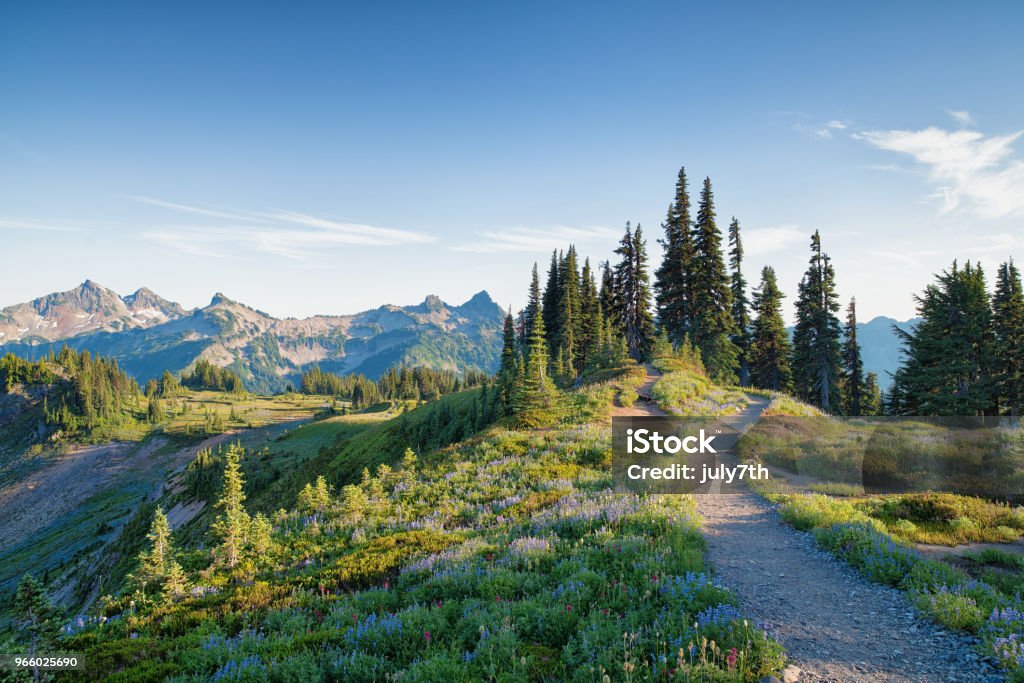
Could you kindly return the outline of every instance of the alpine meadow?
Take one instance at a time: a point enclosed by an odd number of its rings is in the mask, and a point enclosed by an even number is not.
[[[534,682],[625,683],[1024,682],[1024,284],[1018,263],[1024,214],[1024,94],[1011,84],[1024,61],[1023,8],[1003,1],[968,7],[641,3],[633,6],[268,3],[242,5],[8,4],[0,14],[0,534],[0,681],[105,681],[121,683]]]

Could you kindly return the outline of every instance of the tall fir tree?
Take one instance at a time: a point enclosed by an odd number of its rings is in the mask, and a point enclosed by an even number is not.
[[[577,370],[580,374],[588,364],[588,357],[595,340],[600,334],[600,305],[596,283],[589,259],[586,258],[582,269],[580,287],[580,318],[578,347],[580,351],[577,360]]]
[[[920,321],[911,332],[893,328],[903,343],[904,360],[895,374],[888,401],[888,410],[896,414],[953,416],[995,414],[997,403],[993,390],[992,371],[995,338],[992,327],[992,313],[982,266],[968,262],[962,268],[954,261],[953,266],[936,277],[936,281],[915,298]]]
[[[738,371],[740,386],[748,386],[750,382],[749,360],[751,339],[750,301],[747,295],[747,283],[742,272],[743,250],[740,232],[740,224],[734,216],[729,227],[728,237],[730,248],[730,269],[732,304],[731,313],[736,330],[730,339],[738,349]]]
[[[232,443],[228,448],[225,455],[225,465],[222,492],[216,506],[221,511],[211,528],[214,534],[221,542],[218,552],[221,562],[230,569],[236,567],[242,559],[250,524],[250,518],[243,505],[245,499],[243,475],[241,471],[240,461],[243,450],[239,444]]]
[[[28,641],[29,650],[28,654],[30,658],[52,652],[60,634],[60,612],[54,605],[40,582],[27,573],[18,584],[14,597],[14,608],[15,624],[21,637]],[[34,680],[41,681],[40,668],[33,668]],[[11,678],[10,680],[22,680]]]
[[[808,268],[799,285],[796,306],[796,324],[794,329],[792,365],[794,376],[794,388],[799,398],[820,407],[827,412],[841,410],[840,382],[842,370],[841,357],[841,326],[836,314],[840,308],[835,287],[835,273],[829,257],[822,251],[820,233],[816,230],[811,239],[811,257]]]
[[[555,343],[560,337],[559,325],[560,317],[559,305],[561,301],[561,285],[559,278],[561,271],[560,265],[562,258],[557,249],[552,254],[547,277],[547,281],[542,295],[541,306],[545,336],[548,343],[548,352],[553,360],[559,346]]]
[[[559,265],[558,337],[554,341],[559,361],[556,366],[556,373],[563,383],[570,383],[577,375],[579,358],[582,354],[579,349],[581,313],[580,288],[580,277],[575,246],[570,245]]]
[[[514,407],[514,413],[518,422],[524,427],[538,427],[548,425],[557,413],[557,392],[548,374],[548,353],[543,316],[534,316],[533,323],[529,336],[527,354],[518,378]]]
[[[156,508],[149,532],[146,537],[149,544],[148,548],[139,554],[139,570],[135,577],[138,586],[144,592],[151,586],[155,585],[162,588],[176,562],[172,539],[172,532],[166,516],[161,508]],[[181,571],[179,566],[176,571]]]
[[[861,351],[857,336],[856,299],[852,297],[847,308],[847,316],[844,329],[842,350],[843,380],[842,394],[843,402],[843,410],[845,414],[855,416],[864,415],[865,404],[867,396]]]
[[[685,168],[681,168],[677,177],[674,201],[670,204],[663,229],[666,236],[659,241],[663,248],[663,259],[655,275],[656,302],[659,320],[672,342],[678,346],[690,331],[692,312],[691,272],[695,255],[690,201]]]
[[[737,377],[739,350],[731,339],[737,332],[732,316],[732,297],[729,278],[722,252],[722,237],[717,225],[711,183],[709,178],[705,178],[700,198],[694,230],[694,250],[695,254],[690,282],[692,294],[692,341],[700,350],[703,362],[708,373],[714,380],[723,383],[736,383]]]
[[[760,287],[754,292],[753,307],[756,316],[752,325],[750,355],[751,382],[755,386],[765,389],[786,392],[791,390],[792,378],[790,363],[791,348],[789,338],[782,316],[782,300],[784,296],[778,286],[776,275],[773,268],[766,266],[762,269]]]
[[[519,367],[519,355],[513,318],[510,308],[505,319],[504,328],[503,347],[498,375],[497,392],[498,411],[503,415],[510,415],[513,409],[517,374]]]
[[[599,292],[599,301],[604,319],[605,324],[611,329],[617,329],[621,327],[617,318],[616,285],[615,281],[614,270],[609,260],[601,263],[601,284]]]
[[[527,354],[528,340],[530,331],[532,330],[535,317],[542,314],[542,296],[539,281],[538,265],[534,262],[532,273],[532,277],[528,295],[527,304],[523,311],[522,330],[520,338],[520,350],[523,355]]]
[[[997,272],[995,292],[992,298],[993,356],[992,369],[993,383],[1002,411],[1016,417],[1024,411],[1024,294],[1019,271],[1012,260],[1000,265]]]
[[[648,357],[652,346],[655,332],[651,306],[651,295],[647,262],[646,245],[643,239],[641,227],[638,223],[635,233],[627,221],[625,233],[616,252],[621,257],[614,272],[616,317],[626,341],[630,356],[635,360],[642,361]]]

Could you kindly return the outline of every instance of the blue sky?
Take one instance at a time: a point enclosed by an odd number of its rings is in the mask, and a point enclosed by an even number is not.
[[[770,262],[791,298],[806,262],[808,235],[818,228],[835,263],[842,296],[857,295],[861,317],[913,315],[912,294],[954,258],[980,259],[991,268],[1011,254],[1024,259],[1024,88],[1024,7],[1013,1],[939,10],[936,3],[429,3],[53,3],[0,4],[0,307],[94,279],[124,294],[144,285],[187,306],[204,305],[216,290],[280,316],[352,312],[385,303],[412,304],[431,292],[456,303],[485,288],[502,304],[522,305],[530,264],[571,241],[596,260],[608,258],[626,220],[643,223],[653,262],[661,257],[655,243],[679,166],[686,164],[694,190],[705,175],[712,177],[721,227],[735,214],[746,231],[749,279]]]

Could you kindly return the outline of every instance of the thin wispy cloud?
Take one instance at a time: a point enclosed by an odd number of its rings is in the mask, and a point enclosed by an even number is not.
[[[176,203],[145,196],[135,196],[131,198],[140,203],[181,212],[211,217],[235,220],[251,221],[260,217],[256,212],[238,212]],[[261,219],[256,222],[266,222]]]
[[[604,227],[591,227],[577,228],[562,226],[550,228],[536,228],[520,227],[504,230],[483,231],[476,233],[477,241],[452,247],[456,251],[483,253],[510,252],[549,252],[556,249],[564,248],[566,244],[605,243],[619,239],[622,231]]]
[[[966,126],[974,125],[975,121],[972,115],[967,110],[946,110],[946,113],[958,123],[961,125]]]
[[[136,197],[136,201],[174,211],[226,220],[225,224],[207,225],[162,226],[143,232],[143,237],[157,242],[180,253],[216,257],[237,253],[239,247],[293,260],[303,260],[329,249],[346,246],[393,246],[434,242],[433,236],[420,232],[338,221],[287,210],[249,211],[194,206],[145,197]]]
[[[925,171],[929,180],[935,187],[934,197],[941,200],[943,213],[965,208],[981,218],[992,219],[1024,215],[1024,163],[1013,148],[1024,131],[1001,136],[989,136],[974,130],[951,131],[936,127],[929,127],[922,130],[880,130],[857,133],[852,137],[866,142],[876,148],[909,156]]]
[[[37,221],[15,220],[0,219],[0,229],[9,230],[43,231],[66,232],[78,232],[82,228],[56,223],[45,223]]]
[[[831,138],[835,132],[844,130],[848,128],[848,124],[839,120],[832,120],[825,123],[822,127],[818,128],[815,132],[819,137],[827,138]]]
[[[825,139],[830,139],[836,134],[850,128],[850,122],[846,120],[834,119],[821,123],[810,122],[806,120],[811,118],[807,115],[803,113],[800,118],[805,119],[792,124],[792,129],[802,133]]]

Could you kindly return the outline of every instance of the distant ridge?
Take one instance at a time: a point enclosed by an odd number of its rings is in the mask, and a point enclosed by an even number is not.
[[[206,307],[189,310],[144,288],[124,297],[88,279],[73,290],[54,293],[0,310],[0,353],[12,352],[33,358],[64,342],[75,348],[114,357],[141,382],[167,371],[180,372],[201,358],[237,371],[250,390],[270,392],[296,385],[303,371],[315,365],[330,371],[378,376],[392,365],[404,363],[459,371],[476,370],[492,371],[497,367],[504,312],[484,290],[461,305],[451,305],[430,294],[420,304],[405,307],[389,305],[351,315],[319,315],[301,319],[279,319],[217,292]]]

